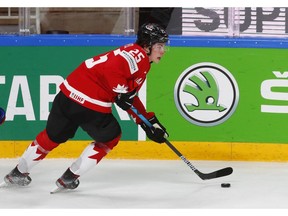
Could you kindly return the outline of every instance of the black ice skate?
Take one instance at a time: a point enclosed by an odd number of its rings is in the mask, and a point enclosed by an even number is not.
[[[80,183],[79,179],[79,175],[77,175],[71,172],[72,171],[68,168],[65,172],[56,182],[56,187],[50,191],[50,194],[54,194],[59,192],[68,190],[69,189],[74,189],[78,187]]]
[[[62,176],[56,181],[56,185],[60,188],[69,189],[74,189],[78,187],[80,182],[78,178],[80,176],[70,172],[72,171],[68,168]]]
[[[14,186],[26,186],[30,184],[32,180],[29,175],[29,173],[22,173],[18,170],[17,165],[11,172],[4,177],[4,182],[5,182],[7,186],[13,185]]]

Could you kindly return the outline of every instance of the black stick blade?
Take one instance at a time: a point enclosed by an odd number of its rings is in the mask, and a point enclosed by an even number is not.
[[[226,167],[228,168],[224,168],[210,173],[202,173],[198,170],[193,171],[203,180],[206,180],[222,177],[229,175],[233,173],[233,169],[230,167]]]

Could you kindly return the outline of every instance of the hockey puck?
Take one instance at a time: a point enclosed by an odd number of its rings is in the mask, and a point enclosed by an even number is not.
[[[221,186],[223,188],[229,188],[231,186],[230,183],[222,183]]]

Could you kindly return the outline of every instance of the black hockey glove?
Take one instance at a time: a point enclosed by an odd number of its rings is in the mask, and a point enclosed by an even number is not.
[[[140,123],[140,125],[145,132],[147,136],[149,139],[158,143],[162,143],[166,141],[166,139],[169,135],[167,132],[165,127],[160,123],[156,117],[157,116],[154,116],[151,118],[147,120],[152,124],[153,128],[152,126],[151,128],[144,123],[145,122]]]
[[[136,95],[137,93],[135,88],[133,91],[126,93],[122,93],[118,94],[118,96],[116,98],[115,103],[121,108],[126,111],[126,110],[130,109],[133,103],[134,98]]]

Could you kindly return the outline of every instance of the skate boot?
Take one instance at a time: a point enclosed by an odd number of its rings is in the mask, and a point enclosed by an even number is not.
[[[71,172],[72,171],[68,168],[62,176],[56,181],[56,185],[60,188],[67,189],[74,189],[78,187],[80,183],[79,179],[79,175],[77,175]]]
[[[7,185],[24,186],[26,186],[30,184],[32,180],[29,175],[29,173],[22,173],[18,170],[17,165],[11,172],[4,177],[4,180]]]

